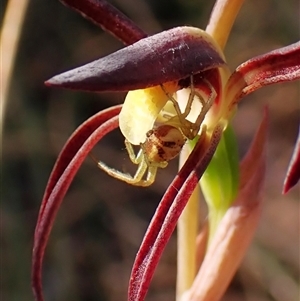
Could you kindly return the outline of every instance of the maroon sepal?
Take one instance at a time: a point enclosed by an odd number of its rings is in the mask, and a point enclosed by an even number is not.
[[[48,181],[40,209],[34,237],[34,242],[32,260],[32,285],[36,301],[44,301],[41,281],[42,275],[42,266],[46,245],[58,210],[67,191],[83,161],[97,142],[101,140],[104,136],[113,130],[118,127],[118,115],[121,109],[120,105],[99,112],[83,123],[73,134],[69,139],[62,150],[58,158]]]
[[[184,78],[190,75],[221,66],[225,64],[215,47],[206,39],[200,34],[195,34],[195,28],[187,27],[178,27],[143,39],[129,46],[98,60],[56,76],[47,81],[45,85],[79,90],[100,92],[105,91],[126,91],[140,89],[158,85],[165,82],[174,81]]]

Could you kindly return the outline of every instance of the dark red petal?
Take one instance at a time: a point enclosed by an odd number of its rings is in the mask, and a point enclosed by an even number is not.
[[[143,39],[131,45],[105,57],[80,67],[54,77],[47,81],[46,85],[89,91],[126,91],[144,88],[171,81],[176,81],[196,73],[224,65],[224,61],[216,48],[200,30],[192,27],[178,27]]]
[[[222,133],[222,128],[217,127],[214,132],[210,141],[205,140],[204,144],[198,143],[184,165],[167,190],[158,207],[145,235],[139,251],[136,257],[132,271],[129,286],[128,301],[143,301],[147,292],[156,267],[164,249],[172,234],[176,226],[178,219],[182,212],[189,198],[210,161],[220,140]]]
[[[300,127],[299,129],[299,133],[297,141],[288,169],[286,177],[284,182],[283,191],[284,194],[288,192],[292,187],[296,185],[300,178]]]
[[[83,15],[83,16],[110,33],[114,36],[121,40],[124,44],[128,45],[132,44],[141,39],[147,36],[136,24],[121,12],[109,3],[103,0],[59,0],[64,4],[74,9]]]
[[[32,260],[32,285],[36,301],[44,301],[43,297],[41,279],[42,264],[46,246],[54,221],[56,214],[63,199],[73,179],[82,163],[95,144],[105,135],[109,132],[118,127],[118,115],[121,105],[101,112],[92,117],[81,126],[77,130],[67,143],[59,157],[51,175],[49,180],[40,210],[35,232]],[[96,122],[98,125],[95,130]],[[81,140],[85,138],[84,142]]]

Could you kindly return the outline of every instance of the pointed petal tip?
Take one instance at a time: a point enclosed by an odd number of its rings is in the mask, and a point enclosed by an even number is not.
[[[292,179],[287,176],[284,182],[283,188],[282,190],[282,194],[284,195],[288,193],[298,182],[300,178],[300,173],[298,170],[298,174]]]
[[[56,75],[45,81],[44,84],[49,87],[65,87],[66,83],[66,81],[64,75],[64,74],[68,72],[66,72],[58,75]]]
[[[49,79],[44,82],[45,86],[49,87],[52,86],[56,86],[55,80],[52,79],[54,78],[51,78]]]
[[[98,87],[94,83],[94,78],[90,71],[91,71],[91,68],[83,69],[84,68],[80,67],[70,70],[54,76],[43,83],[49,87],[57,87],[71,89],[71,90],[92,91],[96,92],[105,90],[105,88],[99,84]]]
[[[286,177],[284,181],[283,189],[282,193],[285,194],[289,192],[291,188],[293,188],[298,182],[300,178],[300,130],[299,128],[299,133],[294,151],[289,165]]]
[[[44,85],[47,86],[51,86],[51,82],[52,81],[48,80],[44,82]]]

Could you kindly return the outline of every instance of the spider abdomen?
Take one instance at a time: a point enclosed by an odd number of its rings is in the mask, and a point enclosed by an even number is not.
[[[149,164],[153,164],[158,163],[170,161],[178,155],[182,149],[182,148],[186,141],[186,139],[182,133],[179,129],[173,126],[169,125],[162,125],[148,131],[146,141],[142,145],[143,150]]]

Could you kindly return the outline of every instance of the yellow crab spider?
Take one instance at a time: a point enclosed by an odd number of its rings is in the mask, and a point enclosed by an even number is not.
[[[125,145],[130,159],[134,164],[138,165],[137,171],[133,177],[129,173],[124,173],[108,166],[92,156],[92,159],[96,162],[98,167],[104,171],[109,175],[124,182],[137,186],[149,186],[154,182],[158,168],[165,168],[170,160],[176,157],[182,149],[187,139],[192,140],[198,135],[202,123],[216,96],[215,90],[209,82],[207,83],[211,91],[211,93],[207,101],[194,89],[193,76],[191,76],[190,94],[184,112],[182,113],[176,99],[167,91],[163,85],[160,85],[164,93],[173,104],[176,114],[172,116],[168,115],[164,115],[164,122],[154,127],[146,133],[146,140],[140,144],[141,149],[136,156],[132,144],[125,138]],[[186,119],[191,111],[192,104],[196,95],[202,105],[201,110],[194,123]],[[204,125],[201,130],[201,134],[205,134],[206,128]],[[144,179],[145,173],[147,177]]]
[[[96,161],[98,167],[104,171],[109,175],[124,182],[137,186],[149,186],[154,182],[158,168],[164,168],[169,164],[167,163],[178,155],[186,141],[186,139],[179,129],[171,125],[163,124],[149,131],[148,132],[145,142],[141,144],[141,149],[136,156],[132,144],[127,140],[125,140],[125,145],[130,159],[133,163],[138,165],[138,169],[133,177],[129,174],[121,172],[106,165],[105,163],[98,161],[92,156],[93,160]],[[147,171],[146,179],[143,179],[143,177]]]

